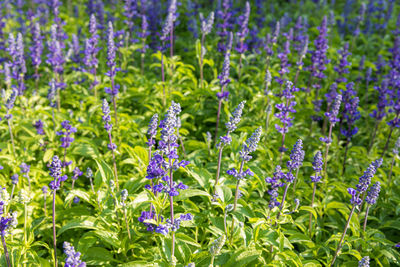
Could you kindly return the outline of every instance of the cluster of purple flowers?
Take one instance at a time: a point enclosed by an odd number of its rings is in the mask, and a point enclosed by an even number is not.
[[[231,5],[232,5],[231,0],[223,0],[222,5],[222,10],[218,10],[217,15],[219,19],[219,23],[217,23],[217,34],[220,38],[219,42],[218,43],[218,51],[222,53],[228,50],[225,43],[228,37],[228,33],[232,28],[232,11],[230,11]]]
[[[158,114],[154,114],[151,119],[149,123],[149,126],[147,134],[148,134],[149,140],[147,143],[148,146],[151,147],[154,145],[155,145],[155,138],[157,133],[158,119]]]
[[[243,166],[244,162],[251,161],[252,157],[250,154],[256,151],[262,132],[262,131],[261,127],[258,127],[251,136],[251,137],[246,140],[243,144],[242,150],[239,153],[240,158],[242,161],[241,167],[240,167],[239,171],[234,168],[231,169],[227,171],[227,174],[232,176],[239,180],[244,179],[248,176],[252,176],[255,174],[249,169],[243,171]]]
[[[61,143],[60,147],[66,148],[70,147],[71,143],[75,140],[73,139],[75,138],[71,137],[72,134],[77,132],[77,129],[70,124],[70,121],[66,120],[61,123],[62,128],[66,131],[59,131],[55,134],[62,137],[60,139]]]
[[[161,138],[158,143],[158,151],[155,151],[149,162],[147,169],[147,179],[152,180],[152,184],[145,185],[146,189],[151,191],[155,194],[162,193],[168,194],[171,198],[179,195],[179,190],[184,190],[189,188],[181,182],[179,183],[174,182],[172,178],[173,171],[177,170],[180,167],[185,167],[190,163],[184,160],[178,161],[179,157],[177,153],[177,149],[179,146],[177,142],[178,138],[176,134],[176,130],[179,125],[179,117],[178,116],[181,111],[181,106],[173,101],[167,112],[164,119],[160,121],[159,127],[161,128]],[[169,225],[168,223],[169,219],[167,219],[165,224],[160,224],[156,227],[145,223],[148,231],[154,231],[165,234],[171,229],[173,230],[179,228],[180,220],[178,219],[173,220],[175,226]],[[158,116],[153,116],[149,128],[149,134],[152,146],[155,142],[152,138],[155,138],[157,131],[156,127]],[[156,217],[155,213],[151,211],[144,211],[139,219],[140,222],[144,222],[144,220],[152,219]]]
[[[382,163],[382,158],[371,163],[367,169],[364,173],[359,179],[359,183],[356,185],[356,189],[350,188],[348,188],[348,192],[352,197],[350,201],[350,203],[357,206],[361,205],[362,201],[361,197],[359,196],[366,192],[371,182],[371,180]],[[371,199],[372,201],[372,197],[376,195],[376,190],[374,190],[372,195],[371,193]]]
[[[61,161],[58,157],[59,156],[55,156],[52,158],[52,162],[50,164],[50,176],[53,177],[53,182],[52,180],[49,184],[50,189],[52,190],[56,190],[60,189],[60,183],[68,179],[67,175],[62,175],[62,167],[63,165]]]
[[[63,244],[64,252],[66,255],[67,256],[65,260],[65,267],[86,267],[86,263],[81,260],[80,258],[81,254],[80,252],[76,252],[74,247],[69,243],[68,242],[64,242]]]
[[[301,139],[298,139],[298,140],[293,147],[290,155],[290,159],[287,163],[288,172],[285,175],[285,181],[289,183],[294,182],[295,178],[294,174],[291,172],[300,168],[302,164],[304,159],[305,153],[303,149],[303,143]]]
[[[371,186],[371,187],[367,194],[365,201],[370,205],[374,205],[376,202],[379,196],[380,190],[381,188],[379,180],[378,182]]]
[[[349,43],[345,43],[343,47],[343,49],[339,50],[339,53],[340,57],[338,65],[334,67],[334,70],[338,73],[339,77],[336,80],[337,83],[346,82],[347,82],[347,78],[344,77],[344,74],[348,74],[349,73],[349,69],[348,69],[351,64],[352,63],[348,62],[348,56],[352,54],[349,51]]]
[[[238,33],[237,32],[237,37],[239,38],[238,47],[237,45],[236,50],[239,54],[243,54],[248,49],[247,45],[244,41],[249,32],[248,26],[250,14],[250,5],[248,1],[246,1],[245,9],[244,14],[239,17],[239,21],[240,29]]]
[[[267,192],[270,196],[269,204],[269,208],[271,209],[280,205],[280,201],[277,201],[278,193],[279,188],[285,185],[281,180],[285,177],[284,173],[282,171],[281,166],[277,165],[273,174],[273,177],[268,177],[265,179],[266,183],[270,184],[270,188]]]
[[[41,121],[40,119],[36,121],[33,126],[35,127],[38,135],[45,135],[45,133],[43,129],[44,123],[43,125],[42,119]]]
[[[325,77],[324,73],[323,72],[326,68],[326,64],[330,62],[328,60],[326,55],[328,47],[327,32],[327,17],[325,16],[322,21],[321,25],[318,28],[319,32],[319,36],[315,39],[314,43],[315,47],[314,51],[312,53],[311,60],[312,64],[309,68],[311,71],[313,77],[316,77],[321,79]]]
[[[294,96],[293,93],[299,90],[294,86],[292,82],[288,81],[286,81],[285,87],[282,93],[283,101],[283,103],[277,104],[275,106],[280,112],[274,115],[281,121],[282,125],[282,128],[280,125],[276,124],[275,125],[276,130],[283,135],[287,133],[289,129],[292,125],[292,121],[293,119],[294,118],[290,117],[290,113],[294,113],[297,111],[293,108],[296,104],[296,102],[291,100],[295,97]]]
[[[246,102],[247,101],[242,101],[237,107],[234,111],[231,117],[229,118],[229,122],[226,123],[227,133],[225,136],[221,136],[220,138],[221,142],[217,144],[217,147],[224,146],[230,144],[232,139],[231,140],[230,134],[235,131],[239,122],[240,122],[244,106]]]
[[[41,34],[40,25],[37,21],[32,28],[32,37],[31,56],[32,64],[35,68],[39,67],[42,61],[41,57],[42,55],[43,49],[43,45],[42,41],[44,37]],[[39,74],[35,73],[35,76]],[[37,78],[39,77],[34,77]]]
[[[119,85],[114,83],[114,79],[117,73],[120,69],[116,67],[115,56],[116,58],[116,48],[114,38],[114,34],[113,25],[111,21],[110,21],[108,25],[107,42],[107,66],[109,67],[109,71],[104,74],[109,77],[110,77],[111,83],[111,87],[107,87],[105,88],[105,92],[109,94],[113,97],[117,95],[119,91]]]
[[[314,159],[312,163],[312,167],[315,173],[315,174],[311,176],[311,181],[314,183],[320,182],[321,178],[322,178],[321,174],[323,163],[322,153],[319,151],[318,150],[314,157]]]
[[[344,135],[349,141],[358,131],[358,127],[354,126],[355,122],[361,117],[359,110],[358,112],[358,107],[359,101],[358,97],[350,98],[348,102],[344,102],[343,117],[343,124],[347,124],[347,128],[343,127],[340,130],[341,134]]]
[[[89,73],[96,75],[96,71],[98,64],[97,54],[99,50],[98,46],[97,48],[99,36],[97,33],[97,25],[96,18],[94,14],[92,14],[90,18],[89,27],[89,32],[91,35],[90,37],[86,39],[85,44],[84,57],[83,61],[86,66],[88,69]],[[93,82],[92,86],[95,86],[97,83],[96,78]]]
[[[173,224],[170,219],[166,219],[164,224],[160,224],[156,227],[155,232],[165,235],[167,235],[169,231],[173,231],[174,232],[178,230],[182,221],[189,221],[193,219],[193,215],[189,213],[185,214],[181,214],[179,218],[175,218]]]
[[[218,75],[218,79],[220,80],[221,91],[216,94],[218,99],[220,100],[227,99],[229,95],[229,91],[223,91],[230,82],[229,76],[230,70],[230,50],[232,46],[232,37],[233,39],[232,33],[230,33],[228,43],[228,48],[226,51],[223,64],[222,72]]]

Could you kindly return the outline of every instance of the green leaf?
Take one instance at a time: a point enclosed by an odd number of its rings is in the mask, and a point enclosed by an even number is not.
[[[233,254],[228,262],[225,266],[245,266],[249,263],[258,258],[261,254],[261,252],[257,250],[251,249],[247,249],[243,248],[245,249],[240,249]]]
[[[78,219],[75,219],[70,221],[66,224],[62,226],[60,230],[57,231],[57,237],[66,231],[73,229],[98,229],[96,222],[97,221],[96,218],[90,216],[86,216]]]
[[[175,197],[174,198],[175,201],[181,201],[181,200],[195,196],[205,196],[211,198],[211,195],[204,191],[196,189],[188,189],[184,190],[181,190],[179,195]]]

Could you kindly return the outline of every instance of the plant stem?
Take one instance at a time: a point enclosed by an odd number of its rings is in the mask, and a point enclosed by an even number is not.
[[[129,239],[131,242],[131,236],[128,222],[126,213],[126,209],[125,206],[123,211],[124,213],[124,217],[127,230]]]
[[[219,99],[218,103],[218,107],[217,116],[216,125],[214,139],[214,143],[216,143],[218,133],[218,129],[220,117],[221,110],[222,104],[222,99]],[[223,90],[220,91],[223,92]]]
[[[46,199],[47,199],[45,195],[44,197],[44,213],[46,218],[47,216],[47,210]]]
[[[231,228],[230,243],[232,243],[234,231],[234,223],[235,221],[233,216],[233,212],[236,210],[238,197],[239,195],[239,189],[240,179],[237,179],[236,189],[235,191],[234,206],[232,212],[232,223]],[[242,160],[241,163],[239,173],[242,173],[244,164],[244,160]]]
[[[356,205],[353,204],[352,209],[350,213],[344,229],[344,231],[342,235],[338,245],[334,256],[330,265],[330,267],[332,267],[337,257],[339,252],[340,252],[342,245],[342,243],[346,234],[348,228],[350,223],[351,218],[354,212]]]
[[[342,170],[342,176],[345,172],[346,166],[347,155],[348,151],[349,140],[347,137],[346,142],[345,151]]]
[[[297,181],[299,171],[299,167],[296,171],[296,174],[294,182],[293,191],[293,198],[295,198],[295,194]]]
[[[390,171],[388,177],[388,185],[387,185],[390,191],[391,187],[391,180],[393,168],[395,161],[395,159],[396,155],[393,155],[391,164]]]
[[[165,81],[165,76],[164,65],[163,58],[163,54],[160,50],[161,56],[161,74],[163,90],[163,104],[165,107],[166,103],[166,98]]]
[[[314,183],[313,190],[311,205],[311,208],[313,208],[315,197],[316,190],[317,186],[317,183]],[[310,239],[312,236],[312,214],[310,211],[309,222],[309,229]]]
[[[381,158],[383,158],[388,148],[389,143],[391,138],[391,136],[393,132],[393,127],[391,127],[388,138],[387,139],[384,149],[382,153]],[[396,120],[398,116],[397,114],[396,118]]]
[[[113,169],[116,182],[117,189],[119,192],[119,182],[118,178],[117,167],[116,162],[114,149],[111,149],[112,153],[113,165]],[[112,140],[111,131],[109,131],[108,133],[109,139],[109,143],[111,147],[112,144]]]
[[[4,250],[5,257],[7,262],[7,266],[10,267],[11,267],[10,258],[9,260],[9,255],[6,244],[4,235],[2,234],[1,233],[1,237]]]
[[[57,267],[58,265],[57,260],[56,243],[56,232],[55,215],[55,209],[56,195],[56,191],[58,190],[53,190],[53,203],[52,208],[53,212],[52,216],[53,230],[53,239],[54,257],[54,267]]]
[[[170,32],[170,50],[171,66],[171,78],[172,76],[173,69],[174,67],[173,62],[172,58],[173,60],[173,55],[174,55],[173,51],[174,47],[174,37],[173,39],[174,33],[174,24],[172,21],[172,24]]]
[[[243,54],[241,53],[240,52],[239,63],[238,78],[239,81],[241,77],[242,62],[243,58]],[[240,48],[242,52],[243,49],[243,40],[240,40]]]
[[[173,196],[171,195],[169,195],[170,205],[170,210],[171,224],[174,225],[174,215],[173,200]],[[173,174],[172,165],[172,161],[173,160],[169,159],[169,166],[171,167],[169,171],[170,171],[169,176],[170,189],[172,192],[173,186]],[[176,232],[172,231],[172,243],[171,248],[172,246],[171,254],[171,260],[174,256],[175,248],[175,233]],[[168,151],[170,151],[170,143],[168,140]]]
[[[13,196],[15,188],[15,184],[13,184],[12,187],[12,189],[10,197],[10,201],[12,201]]]
[[[202,34],[200,46],[200,87],[203,88],[203,82],[204,78],[203,73],[203,49],[205,37],[205,34]]]
[[[90,179],[91,188],[94,195],[95,193],[94,186],[93,185],[92,178],[88,178]]]
[[[214,185],[213,195],[211,196],[214,196],[216,192],[216,187],[218,184],[218,182],[220,174],[220,169],[222,157],[223,145],[222,143],[219,149],[218,156],[217,170],[216,177]]]
[[[13,152],[14,159],[16,157],[15,146],[14,139],[12,131],[12,124],[11,119],[13,118],[10,118],[7,120],[8,124],[9,132],[12,146]],[[9,113],[7,110],[7,115],[9,115]]]
[[[374,143],[374,140],[376,136],[377,131],[380,121],[381,120],[377,120],[375,124],[375,125],[372,135],[370,143],[368,148],[368,152],[367,153],[369,154],[371,150]]]
[[[285,188],[281,204],[280,203],[279,211],[277,215],[277,221],[280,217],[280,215],[282,211],[284,204],[288,189],[290,185],[290,184],[288,181],[285,186]]]
[[[370,207],[370,206],[371,205],[367,204],[365,215],[365,217],[363,227],[363,233],[365,233],[367,223],[368,215]]]

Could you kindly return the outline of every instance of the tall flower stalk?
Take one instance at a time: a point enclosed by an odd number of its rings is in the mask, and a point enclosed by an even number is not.
[[[358,97],[354,97],[356,98],[352,98],[349,102],[345,103],[344,111],[343,111],[347,126],[346,128],[344,127],[340,129],[342,135],[346,136],[346,141],[344,157],[343,162],[342,175],[345,171],[347,157],[348,147],[352,137],[353,136],[358,132],[358,127],[355,127],[354,124],[361,116],[359,111],[358,110],[358,105],[359,101]]]
[[[395,160],[399,153],[400,145],[400,137],[399,137],[396,142],[394,147],[392,151],[393,151],[393,155],[391,163],[390,171],[388,177],[388,185],[387,185],[390,190],[391,190],[391,183],[393,168],[395,161]]]
[[[110,21],[108,25],[107,48],[107,66],[109,67],[109,71],[105,74],[110,78],[111,83],[111,87],[110,88],[106,88],[106,93],[110,94],[113,105],[114,113],[114,117],[116,126],[118,129],[118,124],[117,107],[116,100],[119,90],[119,85],[115,83],[115,78],[116,74],[119,70],[119,68],[116,68],[116,64],[115,60],[116,54],[116,48],[114,40],[114,32],[112,22]]]
[[[354,213],[355,209],[361,205],[363,200],[359,197],[366,192],[370,184],[372,179],[376,172],[375,162],[372,162],[365,172],[364,173],[359,179],[359,183],[357,184],[356,189],[350,188],[348,188],[348,192],[352,197],[350,201],[352,205],[352,207],[347,221],[343,232],[337,247],[333,258],[330,264],[331,267],[333,266],[340,251],[348,228],[350,223],[351,218]]]
[[[301,166],[303,162],[305,153],[303,149],[303,144],[301,139],[298,139],[298,140],[293,147],[293,148],[290,155],[290,159],[287,163],[287,167],[288,171],[287,172],[284,176],[286,182],[283,197],[279,207],[279,211],[277,215],[277,220],[279,219],[282,212],[287,194],[288,189],[291,183],[292,183],[296,180],[298,175],[298,171]],[[297,171],[295,175],[293,175],[293,171]]]
[[[124,188],[121,192],[121,203],[123,210],[124,218],[126,226],[129,239],[131,242],[131,234],[129,228],[128,220],[127,218],[126,201],[128,197],[128,191],[125,189]]]
[[[211,32],[214,21],[214,12],[211,12],[206,20],[205,18],[204,20],[202,12],[201,14],[200,12],[201,29],[201,33],[200,52],[200,63],[199,61],[200,69],[200,87],[203,88],[204,75],[203,72],[203,65],[204,55],[206,54],[205,41],[205,37]]]
[[[238,47],[236,49],[239,54],[239,66],[238,77],[240,81],[241,74],[243,55],[246,50],[247,50],[247,46],[244,41],[249,32],[248,26],[250,14],[250,5],[248,1],[246,1],[245,9],[244,14],[239,18],[241,18],[240,23],[240,30],[237,34],[239,41]]]
[[[380,183],[379,181],[372,185],[371,187],[367,194],[366,201],[367,204],[366,209],[363,227],[363,232],[365,233],[367,223],[368,215],[370,207],[371,206],[375,204],[379,196],[380,191],[381,187],[380,188]]]
[[[15,149],[14,138],[12,128],[12,119],[13,115],[10,112],[13,107],[18,93],[17,90],[13,90],[10,95],[5,104],[6,110],[6,115],[3,117],[7,120],[10,137],[11,142],[12,146],[12,151],[15,158],[16,156]]]
[[[148,27],[149,25],[147,21],[147,18],[145,14],[142,14],[142,19],[141,30],[142,31],[138,32],[138,37],[141,38],[142,48],[140,49],[141,55],[141,75],[144,75],[144,67],[145,55],[148,48],[148,46],[146,43],[146,39],[149,34],[150,36],[150,32],[148,31]]]
[[[49,186],[52,191],[53,195],[52,212],[53,235],[53,239],[54,259],[54,266],[56,267],[58,266],[57,261],[57,257],[56,244],[57,246],[56,237],[56,211],[55,207],[56,201],[56,193],[59,188],[60,190],[60,186],[62,179],[62,167],[63,165],[61,161],[58,157],[59,156],[54,156],[50,165],[50,176],[53,177],[53,181],[50,182]]]
[[[314,157],[314,159],[312,163],[312,167],[315,173],[315,174],[311,176],[311,181],[314,185],[313,186],[313,190],[311,204],[311,208],[313,208],[315,199],[315,195],[317,186],[317,183],[320,182],[320,181],[322,177],[321,175],[323,163],[322,154],[320,151],[317,151]],[[312,214],[310,211],[309,222],[309,233],[311,237],[312,235]]]
[[[294,83],[293,81],[295,87],[296,86],[300,72],[302,68],[303,64],[303,60],[305,57],[308,50],[309,39],[308,35],[306,35],[303,41],[302,48],[300,51],[298,59],[296,64],[297,66],[297,70],[295,76]]]
[[[217,145],[218,149],[218,159],[217,166],[216,179],[215,179],[213,195],[214,199],[216,199],[217,198],[216,193],[216,187],[218,184],[220,174],[220,170],[222,158],[222,154],[223,148],[231,143],[231,139],[230,134],[237,129],[237,124],[240,122],[244,106],[246,102],[247,101],[242,101],[235,110],[229,120],[230,121],[226,123],[227,130],[227,134],[224,136],[220,136],[220,141]]]
[[[60,90],[65,88],[65,84],[62,82],[63,80],[62,76],[64,71],[64,67],[65,59],[62,50],[62,44],[58,37],[59,37],[59,33],[57,29],[60,29],[57,25],[53,24],[51,27],[51,39],[48,43],[48,47],[49,53],[47,56],[47,63],[52,66],[53,70],[56,90],[56,98],[57,108],[59,111],[61,107],[60,94]]]
[[[324,162],[323,176],[324,176],[326,180],[327,174],[327,157],[329,153],[329,149],[332,142],[332,132],[333,128],[337,122],[339,122],[338,116],[342,99],[342,95],[337,95],[334,100],[332,108],[330,112],[326,112],[325,115],[329,121],[330,123],[328,136],[327,136],[320,138],[321,141],[325,143],[325,150],[323,162]]]
[[[222,71],[218,77],[220,81],[220,91],[216,95],[218,99],[218,109],[217,113],[216,126],[214,138],[214,143],[216,143],[218,132],[219,123],[221,110],[222,106],[222,101],[228,99],[229,95],[229,91],[225,91],[225,90],[227,86],[230,82],[229,76],[230,70],[230,53],[232,46],[232,42],[233,36],[231,32],[229,35],[228,46],[225,55]]]
[[[73,128],[72,126],[68,120],[66,120],[61,123],[62,128],[66,131],[59,131],[55,133],[59,136],[60,136],[61,145],[60,145],[63,149],[64,147],[63,164],[63,169],[73,163],[72,162],[72,161],[67,162],[66,159],[67,152],[67,148],[71,146],[71,144],[74,140],[74,138],[70,136],[78,131],[77,130],[74,126]]]
[[[5,236],[9,233],[8,229],[11,227],[12,219],[13,218],[7,217],[3,217],[3,215],[0,219],[0,232],[2,243],[7,264],[7,267],[12,267],[9,256],[5,239]],[[1,214],[5,213],[4,212],[3,209],[3,205],[1,208]]]
[[[297,102],[293,101],[294,96],[293,93],[299,90],[294,86],[292,82],[286,81],[285,87],[282,93],[283,103],[277,104],[274,106],[280,111],[274,116],[281,120],[282,126],[275,124],[275,127],[278,132],[282,134],[281,148],[279,148],[280,156],[280,166],[282,162],[283,155],[287,149],[286,150],[285,143],[285,138],[286,134],[289,130],[289,128],[293,125],[292,123],[293,117],[290,117],[290,113],[295,113],[296,111],[294,108]]]
[[[106,99],[103,99],[102,110],[103,114],[102,118],[104,123],[104,127],[106,130],[108,134],[108,140],[109,142],[107,146],[110,151],[111,149],[112,154],[113,164],[113,169],[117,190],[119,190],[119,183],[117,169],[116,161],[115,152],[117,145],[112,142],[112,137],[111,133],[112,131],[112,127],[113,127],[111,123],[110,109],[108,103]]]
[[[34,76],[35,80],[35,95],[38,90],[40,74],[39,76],[39,69],[40,65],[42,62],[41,55],[42,57],[43,47],[43,42],[42,44],[43,37],[41,34],[40,25],[37,21],[32,28],[32,42],[31,53],[32,65],[34,66],[35,72]]]
[[[178,116],[181,111],[181,106],[173,101],[167,112],[164,119],[160,121],[161,134],[161,138],[158,144],[158,151],[156,151],[151,159],[147,168],[147,174],[146,178],[154,180],[151,186],[146,184],[145,188],[152,191],[154,194],[159,193],[165,193],[169,199],[169,208],[170,218],[165,219],[161,215],[162,210],[157,210],[158,214],[154,211],[143,211],[138,220],[146,225],[148,231],[154,231],[161,234],[166,235],[170,232],[172,236],[171,251],[171,263],[176,262],[175,253],[175,232],[179,229],[181,221],[191,220],[194,217],[190,214],[182,215],[178,218],[175,217],[173,202],[173,197],[179,195],[179,190],[187,189],[188,187],[182,183],[177,184],[173,178],[174,171],[181,167],[185,167],[189,162],[183,160],[181,161],[178,160],[179,156],[177,153],[178,143],[177,131],[176,129],[178,125]],[[155,219],[158,225],[154,225],[150,223],[143,223],[147,219]]]
[[[90,18],[89,27],[89,29],[90,37],[86,39],[85,46],[84,54],[84,58],[83,61],[87,68],[88,68],[88,72],[93,75],[93,80],[90,86],[90,89],[94,90],[94,94],[96,100],[97,98],[97,84],[99,83],[97,80],[97,71],[98,63],[97,54],[99,50],[98,46],[97,48],[99,36],[97,33],[97,25],[96,18],[94,14],[92,14]]]
[[[238,153],[241,160],[239,171],[234,168],[227,171],[227,174],[232,176],[237,179],[235,193],[234,204],[232,212],[236,211],[239,194],[239,189],[240,181],[248,176],[254,176],[253,172],[249,169],[243,171],[244,167],[244,164],[252,159],[252,157],[250,154],[256,151],[262,132],[262,127],[258,127],[248,140],[246,140],[243,144],[242,150]],[[231,232],[230,237],[230,242],[232,242],[234,231],[234,227],[235,221],[232,216]]]

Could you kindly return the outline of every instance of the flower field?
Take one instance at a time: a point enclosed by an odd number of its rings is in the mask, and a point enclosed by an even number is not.
[[[74,1],[44,0],[0,1],[0,74],[1,78],[0,133],[0,266],[63,266],[68,267],[101,266],[137,267],[144,266],[400,266],[400,4],[394,0],[291,0],[287,1],[245,0],[96,0]]]

